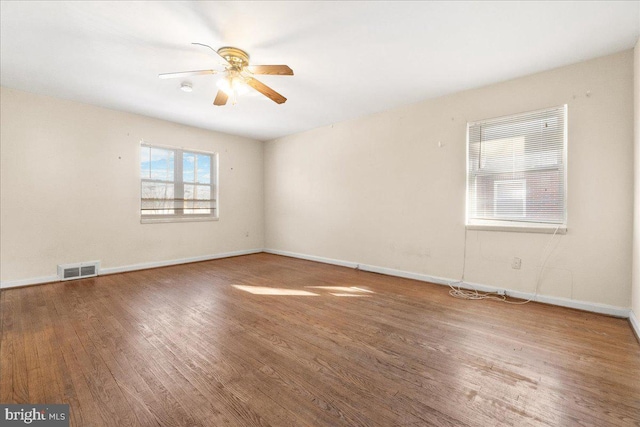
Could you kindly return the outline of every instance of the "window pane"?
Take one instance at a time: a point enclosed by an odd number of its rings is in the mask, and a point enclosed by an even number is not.
[[[140,170],[141,178],[145,179],[150,179],[150,148],[142,146],[140,153]]]
[[[169,183],[161,183],[142,181],[142,192],[141,207],[143,215],[173,214],[175,209],[174,192],[174,185]]]
[[[196,163],[195,165],[196,154],[184,152],[183,155],[183,182],[194,182],[195,178],[195,173]]]
[[[499,139],[484,141],[480,155],[480,169],[484,171],[491,170],[495,171],[514,170],[521,170],[524,166],[525,139],[523,135],[518,137]]]
[[[211,182],[211,156],[199,154],[197,157],[197,183],[210,184]]]
[[[195,198],[199,200],[210,200],[211,198],[211,187],[207,185],[199,185],[197,186],[196,187],[197,193]]]
[[[494,216],[498,218],[513,219],[519,219],[526,216],[526,179],[518,179],[516,180],[500,180],[494,182]]]
[[[167,181],[173,181],[174,177],[174,151],[152,147],[150,149],[150,177],[151,179]]]
[[[184,184],[184,214],[211,214],[213,209],[215,206],[215,201],[211,199],[212,190],[210,185],[198,185]]]
[[[194,198],[195,190],[195,186],[191,184],[185,184],[184,187],[184,199],[186,200],[190,200]]]

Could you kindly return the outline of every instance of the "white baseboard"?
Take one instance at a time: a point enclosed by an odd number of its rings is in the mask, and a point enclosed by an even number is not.
[[[261,248],[259,249],[254,249],[237,251],[186,258],[162,261],[136,264],[126,266],[106,268],[101,268],[99,273],[100,275],[113,274],[132,271],[154,268],[176,265],[217,259],[259,253],[263,251]]]
[[[359,269],[365,271],[387,275],[411,279],[421,281],[444,285],[449,285],[450,283],[457,282],[453,279],[449,279],[441,277],[406,271],[393,269],[382,267],[363,264],[359,264]]]
[[[640,339],[640,323],[633,310],[630,310],[629,315],[629,319],[631,326],[635,333],[639,341]]]
[[[264,251],[260,248],[254,249],[237,251],[193,257],[163,261],[142,263],[132,265],[106,268],[100,268],[98,275],[103,275],[119,273],[140,270],[181,264],[225,258],[258,253]],[[3,289],[15,287],[27,286],[60,281],[58,275],[42,277],[0,282],[0,288]]]
[[[358,264],[354,262],[333,259],[316,256],[284,251],[272,249],[264,249],[263,252],[273,254],[302,259],[335,265],[352,268],[358,268]]]
[[[309,255],[270,249],[265,249],[264,252],[309,260],[359,269],[365,271],[443,285],[454,284],[462,288],[487,292],[493,292],[505,289],[498,287],[469,282],[460,283],[457,279],[446,278],[424,274],[376,266],[361,264],[355,262],[338,260]],[[630,318],[631,311],[627,308],[602,304],[546,295],[536,295],[530,293],[507,289],[506,293],[510,296],[523,299],[531,299],[538,302],[565,307],[625,318]]]
[[[59,277],[56,275],[51,276],[45,276],[41,277],[24,279],[9,281],[4,281],[0,282],[0,289],[4,289],[9,288],[26,286],[35,285],[53,282],[60,281]]]
[[[588,311],[619,317],[625,318],[629,317],[630,310],[625,308],[603,304],[570,299],[566,298],[544,295],[506,289],[507,295],[517,298],[545,303],[560,306]],[[360,264],[360,269],[366,271],[423,281],[433,283],[444,285],[454,284],[465,289],[478,290],[484,292],[495,292],[504,288],[469,282],[459,282],[454,279],[450,279],[422,274],[373,266],[364,265]]]

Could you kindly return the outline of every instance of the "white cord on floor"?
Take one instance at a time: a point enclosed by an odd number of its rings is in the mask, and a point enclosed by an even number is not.
[[[462,289],[461,286],[464,283],[466,268],[467,234],[467,230],[465,226],[464,250],[463,263],[463,268],[461,280],[457,282],[453,282],[449,284],[450,289],[449,293],[452,297],[469,300],[481,300],[485,299],[496,300],[511,304],[518,305],[525,304],[536,299],[543,271],[552,252],[551,245],[560,227],[559,225],[555,230],[551,238],[545,247],[542,253],[541,258],[542,263],[536,277],[536,283],[534,295],[526,301],[509,301],[507,295],[496,292],[480,292],[474,288],[469,284],[473,289]]]

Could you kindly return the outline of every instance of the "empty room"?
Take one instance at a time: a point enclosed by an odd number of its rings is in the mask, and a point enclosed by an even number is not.
[[[0,17],[0,426],[254,426],[289,427],[380,426],[640,426],[640,1],[545,2],[443,1],[1,1]]]

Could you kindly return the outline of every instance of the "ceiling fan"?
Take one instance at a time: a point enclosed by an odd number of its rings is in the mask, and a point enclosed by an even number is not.
[[[274,90],[253,77],[255,75],[293,75],[293,70],[286,65],[249,65],[249,54],[241,49],[233,47],[222,47],[216,51],[210,46],[200,43],[191,44],[207,47],[223,60],[224,70],[200,70],[170,73],[159,74],[159,78],[163,79],[224,73],[224,77],[218,81],[217,85],[219,89],[213,103],[216,107],[225,105],[230,97],[233,105],[237,103],[237,96],[245,91],[250,87],[254,89],[279,104],[286,102],[286,98]]]

